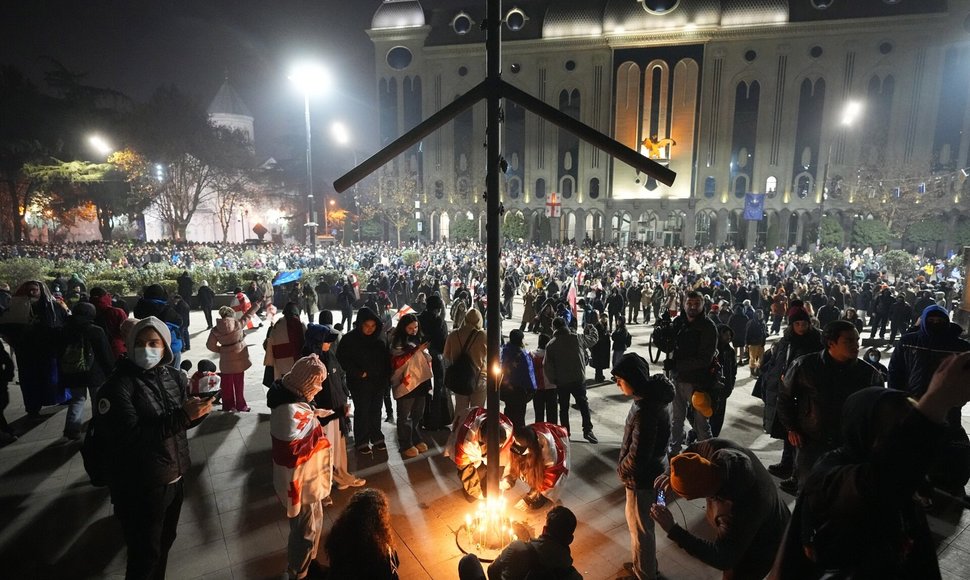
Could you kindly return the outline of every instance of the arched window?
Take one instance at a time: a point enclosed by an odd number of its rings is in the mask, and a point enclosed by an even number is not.
[[[716,179],[712,176],[710,176],[705,179],[704,184],[704,193],[705,197],[710,198],[714,198],[716,194]]]
[[[600,180],[597,178],[591,178],[589,184],[589,195],[590,199],[597,199],[600,194]]]
[[[537,199],[541,199],[545,197],[546,189],[546,184],[544,178],[540,178],[536,180],[535,189],[535,196]]]
[[[770,198],[774,198],[776,194],[777,186],[777,178],[771,176],[766,179],[765,190],[766,195]]]

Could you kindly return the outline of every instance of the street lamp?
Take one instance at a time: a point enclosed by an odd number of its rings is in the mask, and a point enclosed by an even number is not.
[[[110,155],[114,149],[102,136],[96,134],[89,136],[88,140],[89,144],[100,154],[104,156]]]
[[[331,132],[332,136],[337,143],[343,146],[347,146],[352,153],[354,162],[354,167],[358,166],[358,160],[356,148],[351,145],[350,134],[349,130],[343,123],[336,121],[331,126]],[[358,194],[358,184],[355,182],[353,189],[355,212],[357,218],[358,234],[358,242],[361,241],[359,201]],[[346,245],[346,225],[345,223],[344,238],[344,242]]]
[[[312,158],[310,112],[310,95],[319,94],[327,90],[331,83],[330,77],[326,70],[317,64],[313,63],[303,63],[293,68],[288,78],[303,92],[305,109],[306,154],[307,164],[307,205],[308,219],[304,226],[309,229],[311,250],[315,255],[316,249],[316,229],[313,188],[312,175]],[[326,232],[326,208],[324,208],[324,229]]]
[[[829,166],[831,161],[832,149],[836,140],[832,139],[829,144],[823,172],[822,186],[818,201],[819,209],[819,213],[816,244],[815,243],[816,251],[820,248],[822,235],[822,220],[824,216],[824,204],[826,197],[828,186],[828,178]],[[862,109],[862,104],[857,101],[847,101],[844,106],[840,123],[841,127],[845,128],[851,126],[861,113]]]

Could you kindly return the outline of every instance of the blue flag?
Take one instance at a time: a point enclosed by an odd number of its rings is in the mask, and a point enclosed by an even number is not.
[[[746,193],[745,198],[744,219],[750,221],[761,221],[764,216],[764,209],[763,205],[764,201],[764,195],[756,193]]]

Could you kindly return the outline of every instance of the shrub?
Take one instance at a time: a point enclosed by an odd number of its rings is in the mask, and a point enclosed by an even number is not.
[[[812,265],[821,271],[833,271],[838,267],[844,265],[845,261],[844,254],[836,248],[826,247],[812,255]]]
[[[48,277],[48,273],[52,270],[54,265],[50,260],[35,258],[15,258],[1,261],[0,262],[0,280],[9,284],[12,291],[28,280],[42,280]]]
[[[92,278],[86,281],[88,290],[95,287],[100,287],[106,290],[113,295],[122,296],[126,296],[132,294],[131,290],[126,281],[122,280],[103,278]]]
[[[405,250],[402,254],[402,258],[404,262],[407,266],[414,266],[421,259],[421,255],[419,251],[411,249],[412,250]]]
[[[891,234],[887,225],[884,221],[874,219],[870,220],[858,220],[854,222],[852,231],[851,240],[852,244],[858,247],[868,247],[879,248],[884,247],[890,242]]]
[[[897,278],[902,274],[908,274],[914,271],[916,267],[915,258],[909,253],[903,250],[891,250],[882,256],[882,263],[886,268],[890,272]]]

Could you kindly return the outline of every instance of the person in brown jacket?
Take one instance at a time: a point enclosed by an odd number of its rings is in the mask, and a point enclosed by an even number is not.
[[[446,339],[443,356],[446,368],[459,357],[463,349],[467,351],[473,363],[480,371],[479,381],[474,391],[469,396],[455,395],[455,416],[456,420],[464,416],[466,411],[471,407],[481,407],[485,405],[486,391],[486,372],[487,336],[483,328],[482,314],[477,310],[473,308],[466,313],[461,327],[451,332]]]
[[[223,405],[222,410],[226,412],[247,412],[251,409],[246,402],[244,392],[244,373],[252,365],[245,339],[243,322],[234,318],[235,311],[227,305],[219,309],[220,318],[209,334],[206,345],[208,350],[219,354],[219,365]]]

